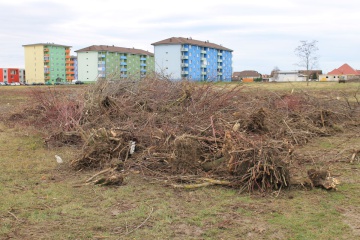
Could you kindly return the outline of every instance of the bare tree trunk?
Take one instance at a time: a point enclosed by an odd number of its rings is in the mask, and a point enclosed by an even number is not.
[[[309,76],[307,74],[306,77],[307,86],[309,86]]]

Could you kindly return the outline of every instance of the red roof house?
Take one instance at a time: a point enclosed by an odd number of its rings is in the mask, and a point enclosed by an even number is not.
[[[344,64],[340,67],[331,71],[332,72],[328,72],[328,75],[358,75],[360,74],[360,70],[356,70],[347,64],[346,63]]]

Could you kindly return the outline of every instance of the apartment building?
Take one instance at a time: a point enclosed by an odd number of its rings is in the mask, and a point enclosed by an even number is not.
[[[70,55],[70,50],[71,46],[62,45],[51,43],[37,43],[33,44],[23,45],[25,53],[25,60],[26,82],[30,84],[35,83],[44,83],[48,82],[53,83],[61,81],[69,81],[73,80],[72,75],[73,66],[71,66]]]
[[[206,41],[201,41],[188,38],[176,37],[173,37],[153,43],[154,48],[155,60],[156,66],[155,71],[160,74],[174,80],[186,79],[194,81],[231,81],[232,75],[232,50],[223,46]]]
[[[12,83],[24,83],[25,81],[25,71],[24,69],[16,68],[0,68],[0,82],[11,84]]]
[[[66,65],[69,66],[68,71],[69,79],[73,80],[77,80],[78,78],[78,69],[77,56],[70,56],[70,58]]]
[[[144,77],[149,74],[154,72],[155,68],[154,61],[154,54],[144,50],[132,48],[127,48],[114,46],[100,45],[93,45],[76,51],[78,60],[78,79],[82,81],[95,81],[99,78],[106,78],[110,80],[114,79],[130,78],[139,79]]]

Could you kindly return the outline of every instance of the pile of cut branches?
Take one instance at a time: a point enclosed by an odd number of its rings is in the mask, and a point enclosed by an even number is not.
[[[174,176],[192,176],[192,180],[207,179],[206,184],[221,184],[251,191],[257,190],[264,191],[289,187],[290,175],[288,169],[294,157],[292,153],[296,145],[304,144],[314,137],[330,135],[339,130],[341,125],[349,121],[359,121],[352,118],[350,109],[344,102],[320,99],[305,93],[294,93],[281,95],[263,91],[252,91],[241,85],[229,85],[212,83],[202,84],[185,81],[176,82],[157,78],[147,78],[140,81],[124,80],[112,81],[100,80],[86,91],[81,107],[81,113],[76,112],[76,126],[70,129],[78,131],[83,145],[80,154],[70,163],[74,169],[95,169],[114,168],[125,171],[132,169],[136,169],[147,175],[166,176],[170,179]],[[45,107],[39,110],[46,111]]]

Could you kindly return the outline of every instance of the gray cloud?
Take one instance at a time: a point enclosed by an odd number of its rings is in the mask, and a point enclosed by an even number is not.
[[[320,57],[319,66],[328,72],[346,62],[355,68],[360,69],[360,62],[357,51],[360,38],[360,15],[356,13],[360,6],[356,0],[345,0],[341,1],[325,0],[314,1],[306,0],[281,0],[267,1],[255,0],[245,3],[233,0],[213,1],[196,1],[184,0],[180,2],[167,2],[155,0],[150,2],[136,1],[127,2],[107,0],[100,3],[94,0],[87,1],[85,8],[83,3],[67,0],[61,0],[38,1],[31,0],[18,4],[0,2],[1,13],[0,18],[0,67],[24,67],[24,61],[22,45],[39,42],[52,42],[73,46],[72,51],[94,44],[114,45],[126,47],[133,47],[153,51],[151,43],[170,37],[189,37],[200,40],[206,40],[233,49],[233,71],[252,69],[264,73],[269,73],[275,65],[284,70],[297,69],[294,65],[297,61],[294,51],[300,40],[318,40],[319,53]]]

